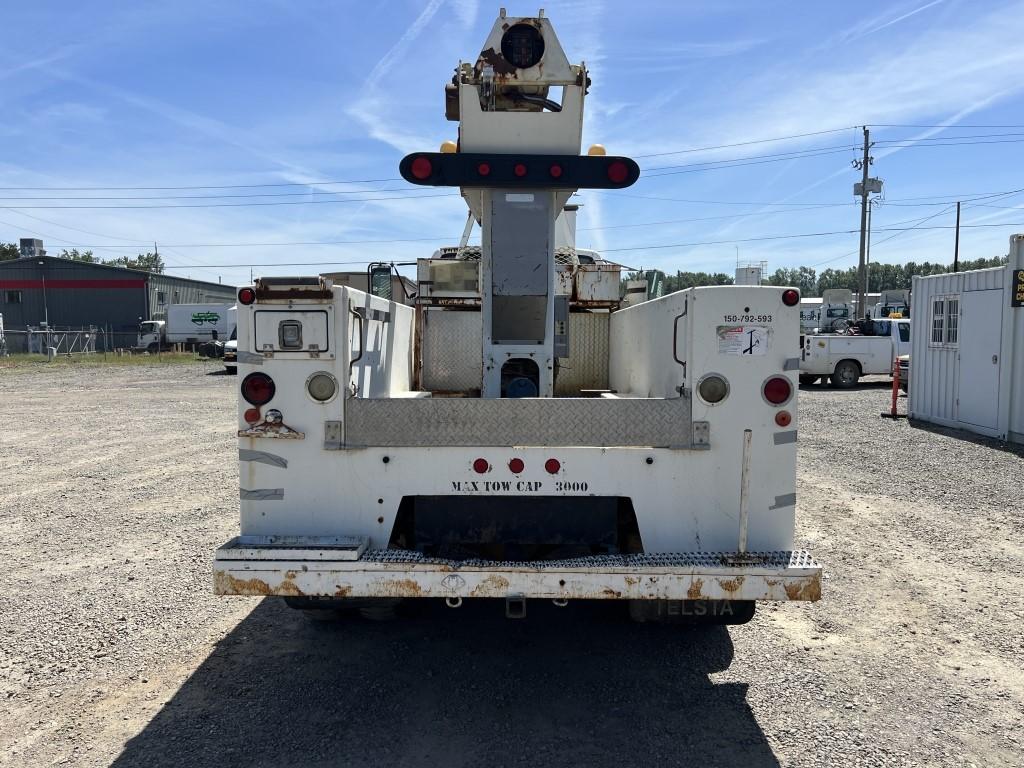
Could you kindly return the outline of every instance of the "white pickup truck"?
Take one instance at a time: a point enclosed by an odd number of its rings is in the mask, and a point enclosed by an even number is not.
[[[812,384],[820,380],[829,379],[834,387],[849,388],[857,384],[861,376],[875,374],[891,375],[894,362],[899,356],[910,352],[910,320],[871,319],[862,321],[850,328],[858,333],[849,333],[804,336],[799,368],[801,384]]]

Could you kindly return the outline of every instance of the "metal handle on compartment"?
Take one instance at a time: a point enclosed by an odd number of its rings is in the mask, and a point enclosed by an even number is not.
[[[688,296],[684,301],[684,307],[683,312],[678,315],[674,318],[673,335],[673,347],[672,351],[674,360],[683,367],[683,374],[685,379],[686,373],[686,361],[679,358],[677,354],[678,326],[678,321],[688,314]]]
[[[358,333],[360,346],[358,355],[354,358],[350,360],[348,373],[349,383],[350,385],[354,366],[362,357],[364,353],[365,343],[363,337],[364,328],[362,315],[354,311],[350,308],[350,314],[358,320],[359,325],[359,329]]]

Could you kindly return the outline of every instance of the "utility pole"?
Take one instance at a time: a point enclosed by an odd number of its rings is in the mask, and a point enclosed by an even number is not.
[[[863,158],[860,162],[859,167],[862,172],[862,178],[860,190],[861,204],[861,217],[858,274],[858,314],[863,315],[865,305],[867,289],[866,251],[869,185],[869,167],[871,163],[869,152],[871,146],[868,127],[863,126]]]
[[[865,268],[866,272],[865,279],[865,294],[870,293],[870,256],[871,234],[871,219],[874,206],[869,201],[867,219],[867,233],[865,253]]]
[[[960,224],[961,202],[958,200],[956,210],[956,218],[955,241],[954,254],[953,271],[954,273],[958,272],[959,239],[960,231]]]

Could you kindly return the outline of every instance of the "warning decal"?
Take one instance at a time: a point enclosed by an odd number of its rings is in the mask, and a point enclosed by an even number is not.
[[[768,326],[758,325],[725,325],[717,327],[718,345],[719,354],[759,356],[767,354],[771,340],[771,330]]]

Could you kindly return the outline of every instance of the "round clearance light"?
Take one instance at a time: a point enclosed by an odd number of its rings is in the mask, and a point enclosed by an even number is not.
[[[412,174],[416,179],[423,180],[427,179],[432,175],[433,171],[432,163],[427,157],[419,156],[412,161],[410,169]]]
[[[325,372],[318,372],[313,374],[307,379],[306,384],[307,391],[311,398],[322,403],[329,401],[334,397],[338,389],[337,381],[333,375]]]
[[[786,377],[776,376],[768,379],[763,385],[762,393],[766,401],[775,406],[779,406],[787,402],[792,395],[792,386],[790,382]]]
[[[238,302],[247,306],[253,304],[256,298],[256,294],[254,289],[250,287],[243,287],[238,292]]]
[[[717,374],[710,374],[703,377],[699,382],[697,388],[698,393],[701,399],[705,402],[712,405],[722,402],[729,395],[729,386],[727,380],[723,377]]]
[[[629,175],[629,169],[626,163],[617,160],[610,163],[607,169],[607,178],[613,183],[620,184],[626,181]]]
[[[243,417],[246,422],[250,424],[255,424],[259,422],[261,418],[259,408],[249,408],[244,412]]]
[[[527,69],[536,66],[541,60],[544,54],[545,45],[543,36],[538,28],[529,24],[519,23],[511,26],[502,36],[500,45],[502,57],[513,66],[520,69]]]
[[[486,459],[482,458],[477,458],[473,463],[472,467],[475,472],[479,474],[483,474],[489,471],[490,467],[489,463]]]
[[[523,163],[516,163],[513,169],[514,175],[518,177],[524,177],[527,173],[527,166]]]
[[[509,470],[514,474],[519,474],[523,472],[525,468],[525,464],[523,460],[519,458],[514,458],[509,461],[508,466]]]
[[[782,301],[787,306],[794,306],[798,304],[800,299],[799,292],[795,289],[786,289],[782,294]]]
[[[561,467],[560,463],[557,459],[551,458],[545,462],[544,467],[547,472],[552,475],[556,474],[560,471]]]
[[[549,169],[549,173],[552,178],[556,179],[560,178],[563,174],[563,168],[558,164],[552,164]]]
[[[482,177],[486,177],[490,175],[491,169],[489,163],[485,162],[480,162],[477,167],[477,171],[478,175]]]
[[[775,420],[776,424],[781,427],[786,427],[790,425],[792,421],[792,416],[789,411],[782,410],[776,413]]]
[[[272,379],[265,374],[256,372],[248,375],[243,379],[241,386],[241,393],[244,399],[251,404],[257,406],[261,406],[269,402],[274,396],[276,388]]]

